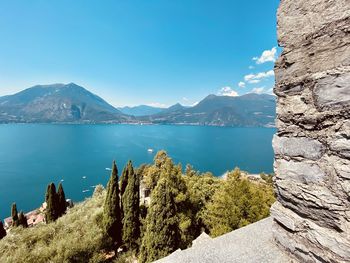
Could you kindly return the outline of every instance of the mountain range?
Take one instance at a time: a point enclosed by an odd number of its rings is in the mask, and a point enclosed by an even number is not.
[[[66,84],[38,85],[27,89],[13,95],[0,97],[0,123],[129,123],[162,124],[202,125],[225,126],[250,127],[270,127],[274,126],[276,102],[274,96],[265,94],[258,94],[252,93],[236,97],[209,95],[193,107],[186,107],[178,103],[166,109],[142,105],[134,107],[128,107],[116,108],[109,104],[103,99],[80,86],[73,83]]]
[[[276,103],[274,95],[249,93],[244,95],[235,97],[210,95],[205,98],[196,105],[192,107],[184,107],[179,104],[173,106],[166,110],[159,113],[141,118],[141,120],[153,123],[166,124],[208,125],[215,126],[260,127],[273,127],[276,113]]]
[[[164,108],[148,106],[149,105],[138,105],[140,106],[128,107],[130,106],[120,107],[116,108],[123,113],[128,115],[137,116],[146,116],[156,114],[161,112],[165,109]]]

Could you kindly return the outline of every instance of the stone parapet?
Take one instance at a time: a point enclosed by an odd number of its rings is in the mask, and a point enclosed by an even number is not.
[[[290,252],[301,262],[350,262],[350,0],[281,0],[278,12],[278,39],[283,51],[275,66],[276,85],[274,90],[277,97],[277,133],[273,140],[275,159],[274,164],[277,201],[271,210],[274,220],[274,237],[281,247]]]

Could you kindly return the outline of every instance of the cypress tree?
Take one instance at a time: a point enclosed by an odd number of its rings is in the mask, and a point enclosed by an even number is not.
[[[27,219],[23,212],[22,211],[19,213],[18,220],[18,225],[23,227],[26,228],[28,227]]]
[[[56,187],[55,187],[54,183],[50,183],[47,188],[46,197],[46,204],[47,204],[45,216],[46,222],[49,223],[53,222],[57,219],[59,215],[58,210],[59,210],[58,205],[58,199],[56,191]]]
[[[115,161],[113,161],[112,170],[110,178],[107,187],[107,192],[105,201],[104,205],[103,218],[103,224],[106,235],[111,238],[111,239],[118,249],[122,242],[122,232],[121,213],[119,192],[118,177],[118,170]]]
[[[61,215],[65,214],[67,207],[66,199],[64,191],[62,184],[63,183],[59,183],[57,194],[58,204],[58,216],[63,216]]]
[[[122,174],[120,178],[120,188],[121,206],[121,220],[123,220],[124,214],[123,204],[122,200],[128,181],[128,176],[129,172],[128,167],[128,163],[123,169]]]
[[[14,203],[13,202],[11,211],[12,221],[12,226],[17,227],[19,225],[18,214],[16,203]]]
[[[129,169],[128,171],[129,163],[132,161],[129,161],[127,165],[123,168],[122,174],[120,178],[120,195],[122,196],[124,194],[126,187],[128,183],[128,179]]]
[[[6,236],[6,230],[4,228],[2,221],[0,221],[0,240]]]
[[[123,242],[127,249],[135,250],[136,251],[138,247],[138,243],[140,235],[140,217],[139,219],[140,211],[140,201],[139,192],[140,184],[138,175],[134,171],[133,166],[130,160],[127,166],[128,181],[124,193],[122,197],[122,204],[124,215],[122,222],[123,224]]]
[[[142,242],[140,257],[140,262],[152,262],[168,255],[177,249],[180,243],[180,231],[178,225],[178,218],[176,214],[176,206],[174,193],[171,189],[171,184],[167,177],[162,177],[158,183],[152,194],[151,205],[150,203],[149,211],[146,218],[146,230]]]

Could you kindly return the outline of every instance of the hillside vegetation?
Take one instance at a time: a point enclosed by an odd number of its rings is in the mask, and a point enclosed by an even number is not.
[[[103,247],[103,232],[99,225],[99,221],[102,214],[105,191],[101,190],[97,190],[92,197],[79,204],[74,207],[64,216],[52,223],[39,225],[35,227],[25,229],[21,227],[11,229],[10,233],[0,242],[0,262],[35,262],[39,263],[56,262],[98,262],[102,259],[101,250]]]
[[[225,178],[218,178],[209,173],[202,174],[194,170],[188,164],[184,173],[180,164],[175,165],[171,159],[165,152],[161,150],[156,156],[153,164],[142,166],[134,170],[131,161],[126,165],[119,179],[119,184],[114,184],[118,174],[117,166],[113,164],[111,178],[106,189],[101,186],[96,187],[94,195],[83,202],[68,210],[66,214],[49,224],[44,224],[31,228],[13,227],[7,235],[0,242],[0,262],[134,262],[137,258],[139,262],[151,262],[167,255],[179,248],[183,249],[191,246],[192,241],[204,231],[213,236],[218,236],[238,228],[257,221],[269,215],[269,209],[274,200],[273,188],[271,182],[271,176],[264,175],[262,180],[251,181],[239,169],[229,172]],[[151,200],[148,206],[140,205],[139,188],[140,183],[151,191]]]

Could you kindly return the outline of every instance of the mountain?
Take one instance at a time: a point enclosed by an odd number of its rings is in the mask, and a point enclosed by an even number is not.
[[[76,122],[80,123],[123,122],[128,121],[132,118],[125,115],[121,112],[96,95],[73,83],[67,84],[39,85],[27,89],[13,95],[0,97],[0,122]]]
[[[140,106],[131,107],[125,106],[127,107],[122,107],[116,108],[120,111],[125,114],[135,116],[146,116],[156,114],[161,112],[165,109],[164,108],[154,107],[146,105],[138,105]]]
[[[160,114],[168,114],[174,112],[180,111],[185,109],[188,108],[184,106],[179,103],[178,103],[174,105],[173,105],[168,108],[162,110],[164,111],[160,112]]]
[[[142,119],[153,123],[172,124],[210,125],[217,126],[259,127],[270,127],[274,126],[274,122],[276,111],[276,104],[275,97],[271,95],[250,93],[245,95],[234,97],[210,95],[205,98],[196,105],[187,109],[181,105],[171,111],[164,111],[158,114],[150,116]]]
[[[223,126],[252,127],[273,127],[276,111],[276,102],[274,96],[265,94],[256,94],[252,93],[236,97],[209,95],[193,107],[186,107],[178,103],[166,109],[152,107],[144,105],[133,107],[115,108],[101,98],[78,85],[72,83],[66,84],[38,85],[27,89],[13,95],[0,97],[0,123],[17,122],[49,123],[53,122],[64,123],[137,123],[202,125]]]
[[[174,105],[173,105],[168,108],[164,108],[154,107],[145,105],[141,105],[132,107],[125,106],[127,107],[120,107],[116,109],[120,110],[123,113],[129,115],[137,117],[147,116],[159,114],[164,114],[184,109],[187,107],[180,105],[182,104],[178,103]]]

